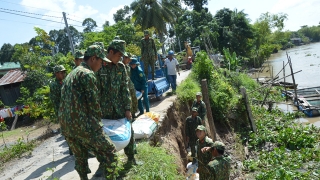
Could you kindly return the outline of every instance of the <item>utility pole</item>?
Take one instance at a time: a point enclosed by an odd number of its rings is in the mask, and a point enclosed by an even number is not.
[[[70,47],[73,54],[74,54],[74,48],[73,44],[72,39],[69,28],[67,21],[66,14],[65,12],[62,12],[66,27],[69,41],[70,43]]]

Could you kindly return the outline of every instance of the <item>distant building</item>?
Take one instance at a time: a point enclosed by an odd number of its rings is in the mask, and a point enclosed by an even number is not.
[[[302,39],[300,38],[291,38],[290,41],[295,45],[300,45],[302,43]]]
[[[0,93],[1,101],[6,105],[14,105],[16,101],[20,96],[20,88],[21,82],[23,82],[26,75],[25,73],[18,69],[14,69],[16,70],[9,70],[0,80]]]
[[[16,69],[21,69],[20,63],[10,62],[5,62],[4,64],[0,64],[0,78],[8,72],[8,71]]]

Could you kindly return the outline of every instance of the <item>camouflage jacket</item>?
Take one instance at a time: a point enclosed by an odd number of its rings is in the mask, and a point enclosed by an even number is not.
[[[128,78],[127,72],[125,66],[122,62],[116,64],[108,63],[102,66],[100,70],[96,73],[98,80],[98,87],[100,91],[100,102],[102,113],[102,118],[107,119],[114,119],[125,118],[125,110],[131,110],[131,99],[128,86]]]
[[[56,79],[55,81],[50,84],[50,92],[49,96],[51,101],[52,101],[54,107],[54,111],[57,117],[58,115],[59,108],[61,96],[61,90],[63,83],[63,81],[60,81]]]
[[[82,62],[80,66],[75,69],[65,78],[64,83],[62,87],[61,94],[61,99],[62,99],[59,110],[58,116],[61,127],[62,133],[64,136],[78,138],[84,138],[91,137],[95,133],[101,131],[102,126],[101,119],[101,111],[99,101],[98,90],[96,85],[97,81],[94,73],[91,69],[86,63]]]
[[[193,107],[197,107],[198,109],[198,115],[203,121],[205,117],[207,112],[205,103],[201,100],[200,102],[197,102],[197,100],[195,100],[192,105],[192,106],[191,110]]]
[[[190,116],[186,118],[185,131],[187,137],[189,137],[189,143],[194,143],[195,145],[197,138],[196,133],[195,129],[196,129],[198,125],[202,125],[202,122],[200,117],[198,116],[194,118],[191,117],[193,116]]]
[[[131,73],[131,67],[129,65],[125,65],[126,71],[127,71],[128,87],[130,91],[134,91],[135,93],[135,88],[133,82],[132,82],[130,77]]]
[[[231,165],[230,166],[231,158],[228,156],[224,155],[222,156],[216,157],[211,161],[209,162],[207,166],[209,170],[211,173],[210,180],[229,180]]]
[[[150,38],[147,40],[144,38],[142,38],[141,41],[141,54],[142,58],[147,57],[155,57],[157,55],[157,51],[155,45],[154,39]]]
[[[209,162],[212,158],[212,156],[211,152],[208,151],[204,153],[202,153],[201,149],[205,147],[210,147],[214,144],[213,143],[212,139],[206,136],[201,142],[199,139],[196,141],[197,149],[198,167],[198,171],[203,171],[205,167]]]

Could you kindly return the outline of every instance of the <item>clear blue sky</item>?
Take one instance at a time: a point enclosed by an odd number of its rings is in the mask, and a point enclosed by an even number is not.
[[[3,43],[11,43],[11,44],[28,42],[33,37],[36,35],[33,29],[34,26],[40,27],[48,32],[54,29],[60,29],[64,27],[64,22],[62,19],[62,12],[66,12],[68,18],[73,20],[68,20],[69,24],[80,26],[83,19],[90,17],[97,21],[99,27],[107,20],[112,24],[114,23],[113,18],[114,13],[125,5],[129,5],[133,0],[77,0],[0,0],[0,48]],[[285,29],[292,30],[298,30],[303,25],[318,25],[320,21],[320,0],[271,0],[267,1],[263,0],[227,0],[221,1],[213,0],[209,0],[208,9],[213,15],[220,9],[225,8],[243,10],[253,22],[259,17],[261,13],[269,12],[274,13],[280,13],[280,12],[288,14],[288,19],[285,23]],[[19,11],[28,12],[23,14],[27,16],[35,16],[41,19],[51,20],[56,22],[52,22],[20,16],[1,12],[5,9],[16,10],[9,12],[18,13],[14,11]],[[82,27],[78,27],[78,31],[82,31]]]

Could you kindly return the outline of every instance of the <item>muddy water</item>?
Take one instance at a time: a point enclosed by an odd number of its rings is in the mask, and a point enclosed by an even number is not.
[[[302,70],[303,71],[294,75],[296,84],[298,84],[298,89],[301,88],[320,86],[320,43],[315,43],[301,46],[286,50],[291,59],[293,68],[293,72],[298,72],[296,71]],[[283,62],[287,63],[286,51],[282,51],[275,54],[274,53],[266,64],[266,66],[270,66],[270,74],[277,75],[283,67]],[[320,127],[320,117],[309,118],[308,117],[304,118],[297,119],[303,123],[310,123]],[[284,104],[279,104],[277,106],[285,111],[293,111],[298,109],[295,106]],[[285,75],[291,74],[290,68],[288,64],[285,69]],[[290,76],[285,79],[287,83],[288,82],[292,82],[292,77]],[[285,77],[284,76],[282,71],[279,75],[279,78]]]

